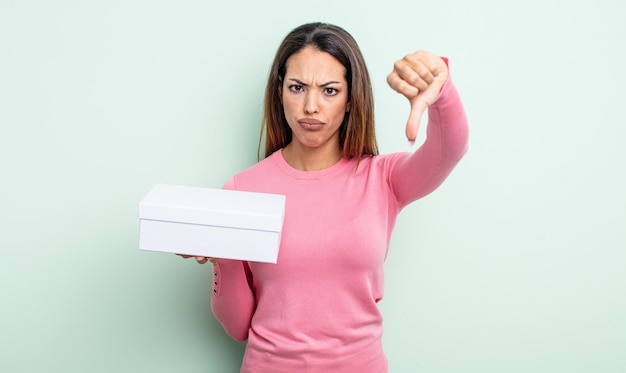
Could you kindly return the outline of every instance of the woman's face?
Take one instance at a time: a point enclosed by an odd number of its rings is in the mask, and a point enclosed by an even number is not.
[[[346,113],[349,109],[348,98],[348,86],[345,78],[346,70],[341,63],[329,54],[309,46],[292,55],[287,59],[285,76],[282,82],[280,93],[286,119],[293,133],[292,146],[321,149],[325,148],[336,152],[339,148],[339,129]]]

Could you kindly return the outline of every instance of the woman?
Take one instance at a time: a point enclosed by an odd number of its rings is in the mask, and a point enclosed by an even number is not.
[[[428,52],[416,52],[397,62],[388,78],[390,86],[410,100],[411,112],[406,130],[409,141],[415,140],[420,116],[428,107],[429,119],[426,142],[415,152],[378,155],[375,137],[372,91],[369,76],[358,45],[345,30],[329,24],[313,23],[300,26],[287,35],[277,51],[267,84],[264,115],[265,159],[227,181],[224,188],[286,195],[285,219],[277,264],[212,259],[214,270],[212,310],[228,334],[239,341],[248,340],[240,372],[342,372],[379,373],[387,371],[387,362],[381,345],[382,319],[376,303],[383,297],[383,266],[396,217],[403,207],[435,190],[444,180],[465,153],[467,144],[467,122],[457,91],[449,80],[446,61]],[[198,262],[205,263],[207,258],[197,257]]]

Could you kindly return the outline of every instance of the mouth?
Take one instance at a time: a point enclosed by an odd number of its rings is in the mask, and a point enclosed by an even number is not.
[[[319,129],[323,127],[325,123],[318,120],[307,118],[306,119],[302,119],[298,120],[298,122],[303,128],[312,130]]]

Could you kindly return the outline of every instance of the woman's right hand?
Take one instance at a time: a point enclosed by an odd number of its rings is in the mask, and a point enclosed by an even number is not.
[[[216,264],[217,262],[217,258],[213,258],[201,256],[197,256],[182,254],[175,254],[182,257],[186,259],[192,258],[192,257],[196,259],[196,261],[200,264],[204,264],[208,262],[209,260],[212,264]]]

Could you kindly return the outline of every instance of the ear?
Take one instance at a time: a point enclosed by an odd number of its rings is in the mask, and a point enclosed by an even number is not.
[[[351,103],[352,102],[348,101],[346,107],[346,112],[350,112],[351,107]]]

